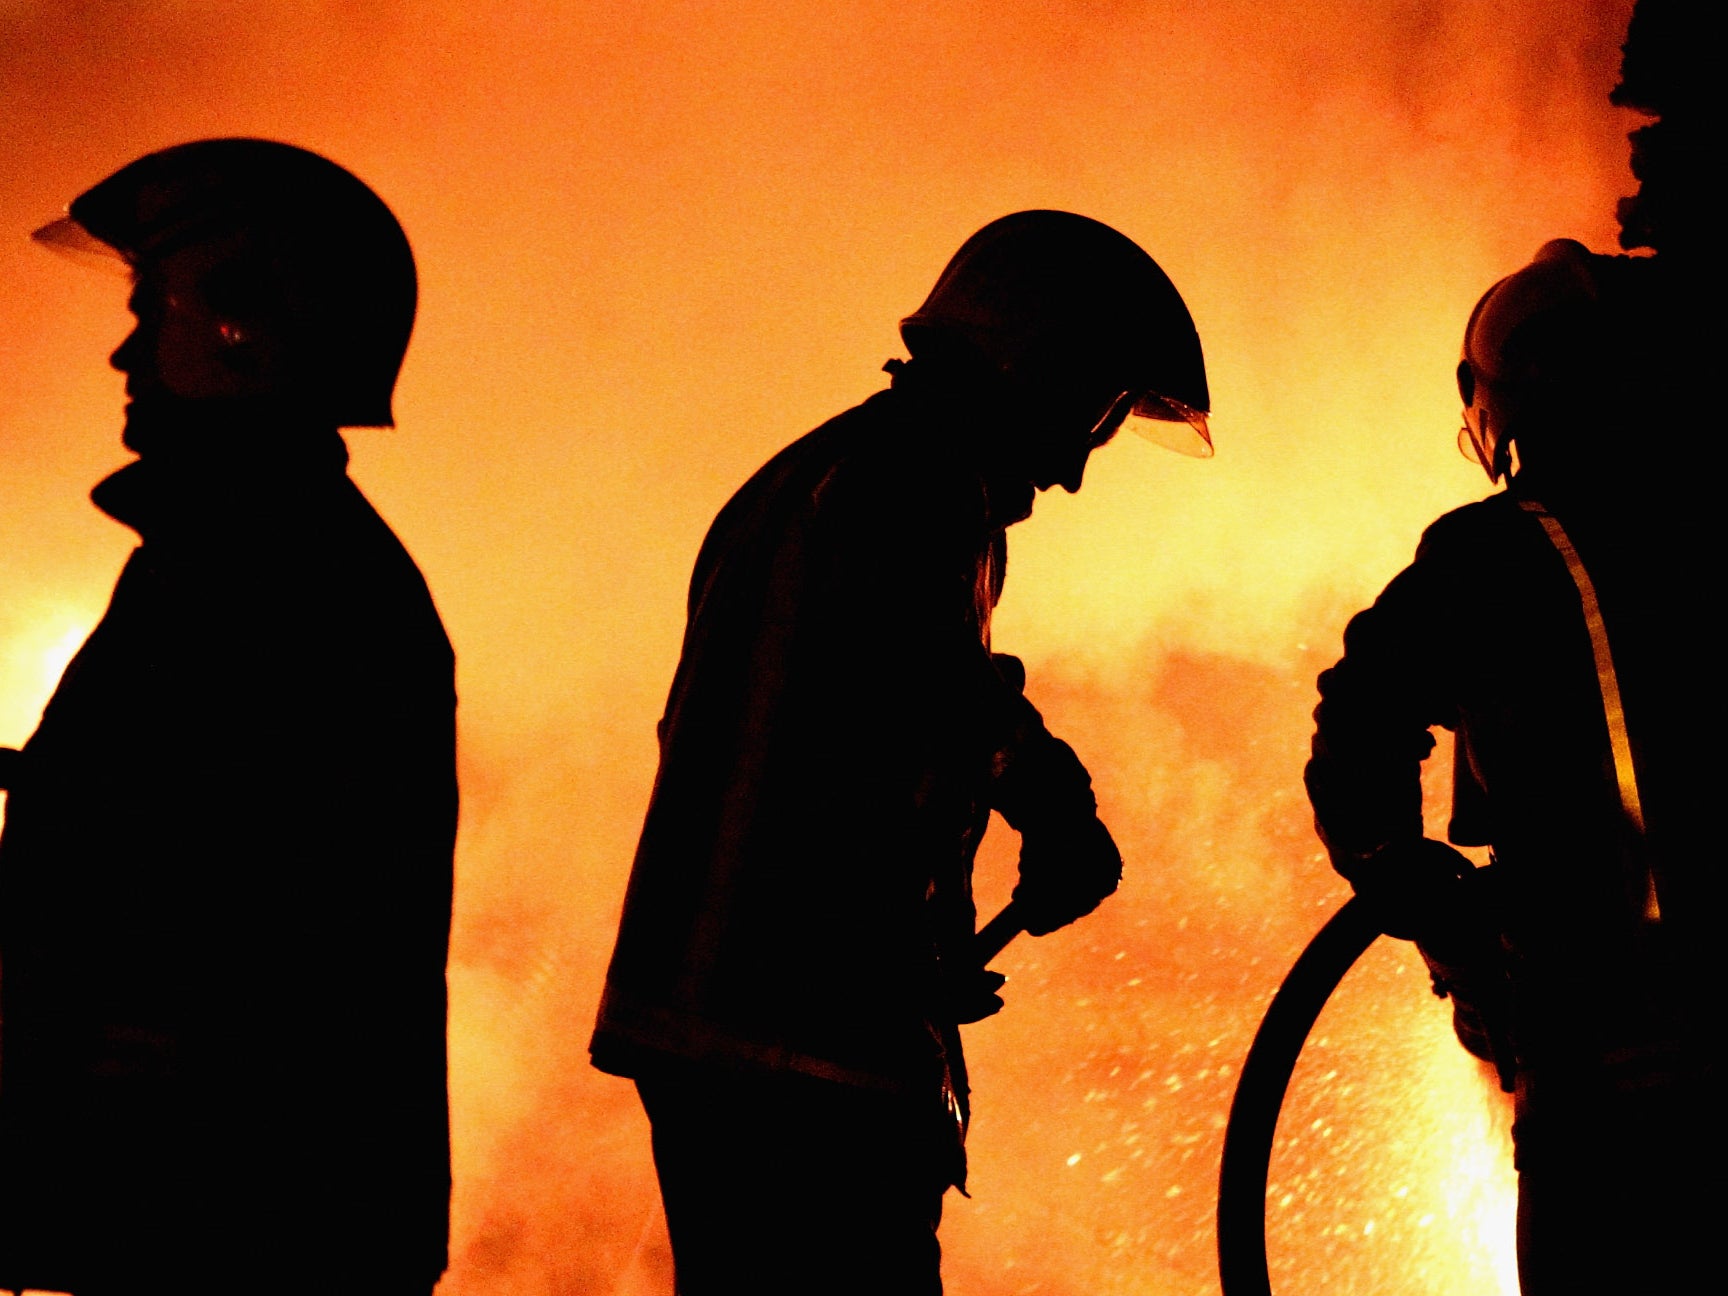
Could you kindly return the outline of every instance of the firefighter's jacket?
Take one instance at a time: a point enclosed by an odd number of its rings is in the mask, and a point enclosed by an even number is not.
[[[1719,842],[1711,827],[1722,718],[1712,624],[1715,615],[1706,526],[1678,492],[1640,489],[1633,475],[1601,463],[1599,479],[1540,493],[1521,475],[1507,492],[1455,510],[1427,529],[1414,561],[1345,630],[1343,659],[1320,676],[1313,754],[1305,775],[1319,830],[1345,876],[1378,843],[1422,834],[1421,762],[1434,746],[1431,725],[1455,731],[1455,780],[1449,836],[1457,844],[1493,847],[1497,921],[1510,956],[1520,1065],[1558,1075],[1600,1068],[1614,1057],[1661,1073],[1714,1048],[1714,1014],[1704,1002],[1723,901]],[[1597,594],[1635,762],[1645,830],[1638,832],[1624,812],[1597,663],[1578,583],[1530,505],[1535,501],[1560,521]],[[1646,899],[1653,879],[1661,921],[1648,921]]]
[[[640,839],[591,1049],[597,1067],[632,1076],[670,1060],[799,1073],[876,1089],[934,1096],[945,1075],[965,1101],[956,1030],[944,1006],[944,969],[966,965],[975,916],[970,890],[971,857],[993,802],[1016,822],[1001,793],[1053,738],[989,653],[989,620],[1002,586],[1005,539],[988,514],[987,484],[951,424],[899,386],[832,420],[776,455],[730,500],[712,525],[694,569],[683,648],[660,729],[660,766]]]
[[[69,1289],[168,1279],[200,1292],[222,1274],[250,1291],[333,1289],[362,1273],[430,1283],[445,1265],[449,1184],[444,982],[456,816],[453,655],[418,568],[346,475],[347,449],[332,431],[269,446],[189,437],[148,454],[96,487],[97,505],[141,534],[101,621],[68,667],[18,765],[0,845],[0,1285]]]

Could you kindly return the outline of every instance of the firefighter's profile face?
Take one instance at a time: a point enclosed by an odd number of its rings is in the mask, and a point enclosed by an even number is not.
[[[231,241],[185,245],[137,265],[129,307],[138,323],[109,360],[127,378],[126,391],[132,405],[146,404],[165,398],[197,401],[257,398],[284,395],[289,379],[288,357],[277,321],[254,281],[260,277],[250,269],[243,248]]]
[[[1112,389],[1109,385],[1079,384],[1049,393],[1032,416],[1036,421],[1027,438],[1027,475],[1039,492],[1058,486],[1070,493],[1079,491],[1091,453],[1113,438],[1132,407],[1134,394]]]

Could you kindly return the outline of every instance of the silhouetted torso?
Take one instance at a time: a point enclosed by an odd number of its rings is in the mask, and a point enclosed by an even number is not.
[[[945,1060],[958,1073],[957,1038],[940,1018],[942,954],[962,959],[973,928],[969,862],[986,813],[992,754],[1037,716],[995,670],[988,649],[988,620],[1001,586],[1005,544],[988,519],[985,486],[935,412],[892,390],[833,420],[774,457],[716,518],[695,568],[683,654],[661,728],[661,767],[637,856],[594,1044],[597,1065],[633,1076],[667,1057],[796,1072],[874,1088],[939,1094]]]
[[[1599,1051],[1637,1026],[1641,1011],[1625,1004],[1630,1018],[1609,1006],[1617,991],[1636,980],[1644,860],[1656,859],[1672,937],[1715,915],[1714,876],[1694,863],[1704,842],[1690,767],[1710,719],[1714,683],[1693,658],[1709,608],[1675,571],[1675,530],[1655,511],[1623,499],[1607,510],[1585,500],[1543,499],[1572,538],[1599,592],[1640,763],[1650,841],[1640,844],[1624,825],[1594,661],[1577,589],[1537,521],[1517,505],[1527,491],[1517,488],[1444,517],[1427,532],[1415,561],[1347,631],[1345,659],[1322,677],[1315,761],[1309,773],[1317,814],[1330,841],[1369,844],[1420,824],[1419,758],[1427,752],[1427,726],[1442,725],[1460,734],[1452,837],[1465,844],[1492,845],[1500,863],[1505,929],[1519,955],[1525,995],[1523,1046],[1575,1057]]]
[[[4,1031],[0,1039],[0,1280],[66,1289],[170,1280],[176,1290],[338,1290],[371,1274],[432,1281],[444,1266],[449,1183],[445,1077],[445,970],[455,813],[453,656],[423,581],[407,554],[346,476],[342,439],[330,431],[272,444],[194,436],[155,449],[96,488],[97,505],[142,534],[102,621],[69,667],[19,765],[0,849],[0,930]]]
[[[726,1293],[745,1281],[761,1292],[940,1291],[936,1227],[946,1186],[965,1181],[960,1141],[968,1097],[953,988],[977,974],[970,869],[1006,753],[1056,741],[989,653],[989,620],[1001,588],[1007,548],[960,408],[897,385],[803,437],[767,463],[718,514],[695,565],[683,651],[660,729],[661,757],[591,1049],[599,1068],[635,1078],[653,1124],[655,1157],[682,1290]]]

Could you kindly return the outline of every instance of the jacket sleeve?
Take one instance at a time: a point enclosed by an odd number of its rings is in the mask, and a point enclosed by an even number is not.
[[[1390,582],[1372,606],[1351,619],[1345,631],[1343,658],[1318,676],[1319,701],[1305,781],[1319,834],[1339,872],[1350,878],[1354,866],[1387,842],[1423,836],[1421,764],[1435,747],[1431,726],[1457,727],[1450,683],[1454,664],[1450,633],[1456,621],[1460,576],[1431,528],[1413,563]]]
[[[1039,711],[1022,696],[1011,709],[1004,711],[993,758],[990,802],[1010,826],[1022,834],[1048,826],[1071,826],[1095,817],[1097,804],[1089,773],[1073,748],[1048,730]]]

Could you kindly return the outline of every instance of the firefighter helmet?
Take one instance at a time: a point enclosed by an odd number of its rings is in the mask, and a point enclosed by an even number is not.
[[[357,177],[324,157],[284,143],[247,137],[198,140],[153,152],[126,165],[74,199],[65,217],[35,232],[36,241],[81,258],[105,250],[136,269],[186,245],[233,241],[237,257],[249,258],[272,283],[279,306],[277,322],[303,354],[313,405],[341,426],[393,426],[391,398],[412,328],[417,299],[416,271],[407,238],[387,205]]]
[[[1535,408],[1544,387],[1553,383],[1567,366],[1568,350],[1578,341],[1578,326],[1587,320],[1600,295],[1593,254],[1575,240],[1559,239],[1543,244],[1530,264],[1497,282],[1478,300],[1467,325],[1457,379],[1464,408],[1458,446],[1465,455],[1481,465],[1494,483],[1512,472],[1512,444]],[[1570,358],[1575,364],[1579,357],[1574,347]]]
[[[1082,376],[1116,388],[1130,411],[1124,424],[1160,443],[1201,458],[1213,453],[1208,427],[1210,400],[1199,336],[1183,299],[1155,260],[1128,237],[1099,221],[1064,211],[1029,209],[994,220],[970,237],[949,261],[923,305],[900,323],[902,338],[915,357],[959,342],[998,371],[1035,382],[1045,377]]]

